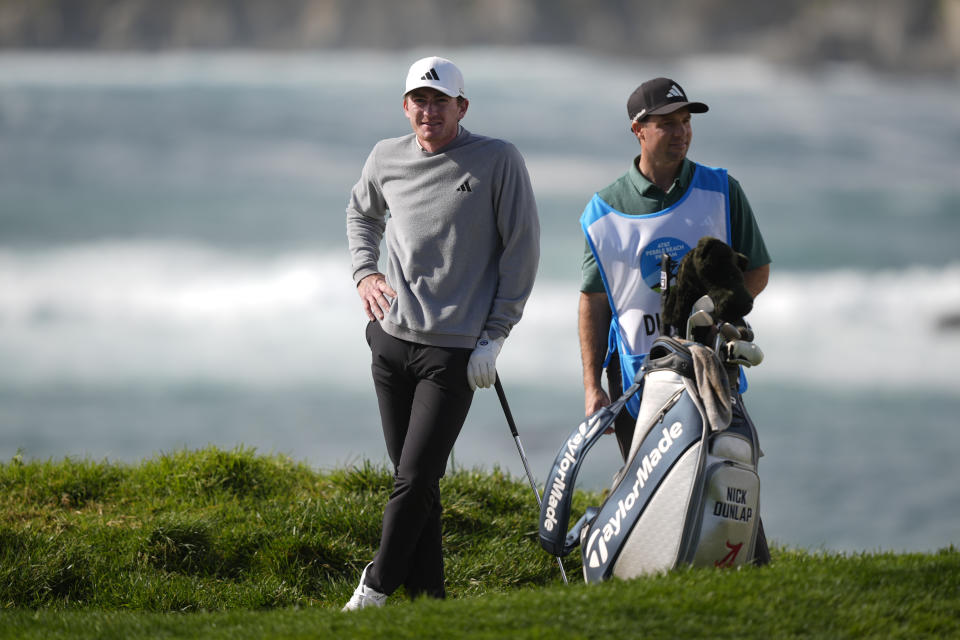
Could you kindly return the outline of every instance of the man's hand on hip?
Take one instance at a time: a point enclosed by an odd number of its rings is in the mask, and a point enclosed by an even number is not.
[[[479,339],[475,348],[470,357],[467,367],[467,380],[472,391],[479,387],[487,388],[493,385],[496,379],[496,359],[503,345],[504,338],[490,338],[484,332]]]
[[[363,278],[357,285],[357,291],[362,301],[362,307],[369,320],[382,319],[392,303],[397,294],[387,283],[384,275],[380,273],[374,273]]]

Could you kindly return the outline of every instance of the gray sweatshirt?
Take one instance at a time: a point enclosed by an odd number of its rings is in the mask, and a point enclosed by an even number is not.
[[[368,275],[379,272],[380,241],[386,235],[386,281],[398,294],[381,324],[387,333],[401,339],[431,346],[473,348],[483,330],[493,338],[506,337],[520,318],[534,282],[539,259],[539,223],[534,196],[524,161],[515,147],[506,141],[475,135],[462,128],[455,140],[438,152],[429,154],[420,147],[414,134],[380,141],[370,153],[346,209],[346,226],[355,284]]]

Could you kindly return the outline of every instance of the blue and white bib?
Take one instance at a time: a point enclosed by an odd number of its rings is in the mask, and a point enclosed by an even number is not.
[[[623,389],[630,386],[639,367],[654,341],[660,334],[660,318],[661,302],[660,273],[661,257],[665,253],[678,262],[703,236],[711,236],[731,243],[729,184],[726,170],[697,164],[691,184],[680,200],[672,206],[661,211],[643,215],[633,215],[615,210],[596,193],[579,219],[596,260],[612,311],[608,356],[615,348],[619,355]],[[636,418],[640,400],[639,393],[626,405],[630,413]]]

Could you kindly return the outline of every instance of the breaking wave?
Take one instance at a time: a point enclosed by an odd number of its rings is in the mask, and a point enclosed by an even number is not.
[[[85,386],[210,384],[257,388],[317,386],[352,388],[369,385],[367,351],[362,336],[365,321],[351,282],[346,252],[293,253],[271,256],[240,254],[196,245],[117,242],[27,251],[0,251],[0,349],[5,365],[0,372],[0,385],[14,387],[61,384]],[[960,263],[941,268],[916,267],[895,271],[775,272],[750,317],[766,359],[752,374],[753,379],[797,383],[808,387],[917,388],[957,392],[958,386],[950,371],[960,356],[960,335],[956,321],[960,310]],[[555,385],[578,390],[581,376],[576,330],[577,282],[540,278],[522,320],[506,344],[499,366],[511,379],[532,387]]]

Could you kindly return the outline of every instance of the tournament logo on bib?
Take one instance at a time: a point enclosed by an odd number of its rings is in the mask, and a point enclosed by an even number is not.
[[[640,256],[640,265],[642,277],[645,284],[658,293],[661,291],[661,265],[662,255],[666,253],[673,260],[677,262],[691,249],[683,240],[671,237],[657,238],[643,249]]]

